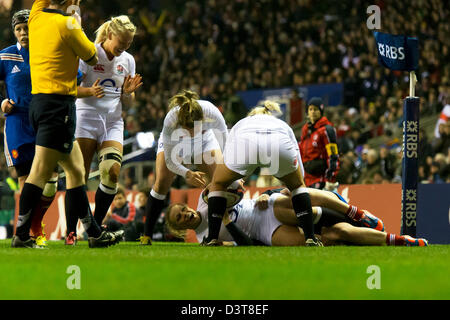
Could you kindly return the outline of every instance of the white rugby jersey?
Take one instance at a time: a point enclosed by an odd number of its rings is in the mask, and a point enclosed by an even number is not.
[[[251,238],[256,238],[255,229],[255,222],[257,217],[254,212],[255,208],[255,200],[249,199],[242,199],[240,202],[228,211],[231,219],[245,234]],[[200,225],[195,229],[196,235],[200,244],[203,241],[203,237],[208,237],[208,206],[200,194],[198,202],[197,210],[200,214],[202,218]],[[233,237],[229,233],[225,226],[222,224],[220,229],[218,241],[234,241]]]
[[[186,167],[181,164],[181,161],[177,161],[176,156],[180,152],[174,148],[182,141],[190,140],[193,144],[202,145],[203,134],[209,130],[213,130],[214,135],[219,143],[222,151],[228,135],[228,130],[224,119],[218,108],[210,102],[205,100],[197,100],[203,111],[204,118],[200,128],[195,128],[194,137],[190,136],[187,131],[177,125],[177,118],[180,107],[176,106],[169,111],[165,118],[162,133],[165,159],[168,169],[178,175],[185,177],[188,170]]]
[[[80,59],[79,68],[83,74],[84,78],[81,84],[82,87],[91,87],[97,79],[100,79],[100,84],[104,89],[105,96],[99,99],[95,97],[80,98],[76,100],[76,104],[77,110],[89,111],[93,111],[104,114],[113,114],[121,115],[122,109],[121,96],[123,83],[126,76],[130,75],[134,77],[136,67],[134,57],[125,51],[119,56],[109,60],[106,53],[101,44],[96,44],[98,59],[98,63],[94,66],[90,66]]]
[[[292,130],[287,123],[271,115],[254,115],[242,119],[235,124],[231,130],[236,133],[243,134],[242,137],[247,137],[248,134],[252,134],[279,133],[285,134],[289,136],[293,142],[298,143]]]

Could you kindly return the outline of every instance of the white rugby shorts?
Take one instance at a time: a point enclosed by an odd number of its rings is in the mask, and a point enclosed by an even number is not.
[[[231,130],[224,149],[224,164],[231,170],[245,176],[249,176],[258,168],[269,168],[268,173],[278,178],[283,177],[295,171],[301,162],[298,146],[293,143],[289,136],[278,132],[273,132],[269,134],[256,132],[241,134],[237,131]]]
[[[283,195],[279,193],[273,193],[269,199],[268,208],[264,210],[260,210],[256,206],[254,210],[255,220],[253,227],[252,234],[254,238],[262,242],[266,245],[271,246],[272,244],[272,234],[283,224],[275,217],[274,208],[274,204],[276,199]]]
[[[105,141],[115,141],[121,143],[123,146],[124,123],[121,116],[102,114],[95,112],[83,110],[76,110],[77,118],[75,134],[75,138],[87,138],[95,140],[100,144]]]

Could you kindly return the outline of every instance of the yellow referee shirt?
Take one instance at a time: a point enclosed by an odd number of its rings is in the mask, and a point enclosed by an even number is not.
[[[28,24],[29,28],[30,65],[32,85],[32,94],[55,94],[76,96],[77,92],[77,83],[76,79],[79,62],[79,58],[87,62],[95,57],[96,53],[96,47],[85,35],[77,21],[72,17],[59,10],[45,9],[50,4],[50,0],[35,0],[30,15]]]

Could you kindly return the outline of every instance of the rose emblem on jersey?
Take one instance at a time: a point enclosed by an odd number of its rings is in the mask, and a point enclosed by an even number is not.
[[[19,155],[18,156],[18,152],[15,148],[11,153],[12,153],[12,157],[15,159],[17,159]]]
[[[120,75],[124,74],[124,67],[121,65],[117,65],[117,73]]]

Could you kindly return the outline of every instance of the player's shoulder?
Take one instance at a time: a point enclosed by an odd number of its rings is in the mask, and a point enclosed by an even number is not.
[[[134,62],[135,60],[133,56],[134,55],[132,55],[126,51],[125,51],[121,54],[121,58],[125,60]]]
[[[12,45],[5,48],[1,50],[0,49],[0,54],[15,54],[19,55],[19,51],[17,45],[17,44],[13,45]]]
[[[279,125],[280,126],[284,127],[288,129],[291,129],[291,127],[283,120],[273,115],[268,115],[268,120]]]
[[[197,101],[202,108],[205,109],[209,109],[214,111],[219,109],[213,104],[213,103],[207,100],[198,99]]]

